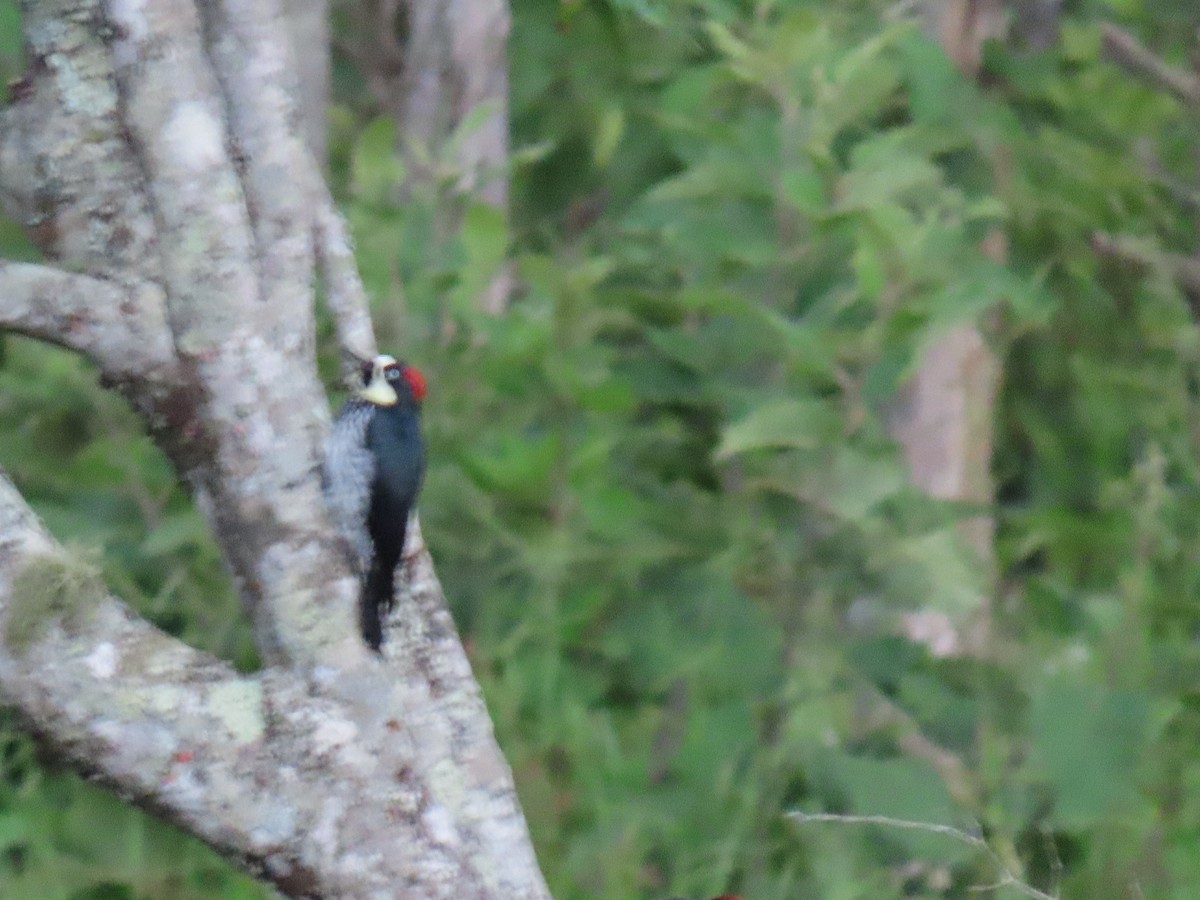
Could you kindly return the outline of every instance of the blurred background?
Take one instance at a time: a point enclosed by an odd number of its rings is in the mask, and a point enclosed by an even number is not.
[[[1017,897],[1004,868],[1031,890],[1087,899],[1200,897],[1200,83],[1200,9],[1186,0],[949,0],[945,3],[777,0],[513,0],[508,50],[491,61],[489,88],[467,114],[420,119],[387,65],[420,25],[387,0],[338,0],[317,10],[316,29],[294,31],[303,58],[317,63],[314,142],[353,230],[383,347],[426,372],[430,468],[421,504],[423,529],[512,767],[545,873],[559,900],[698,897],[733,891],[749,899]],[[0,343],[0,462],[58,537],[99,562],[112,588],[166,630],[253,670],[255,651],[205,524],[128,407],[80,359],[9,334]],[[91,787],[40,754],[15,719],[0,713],[0,897],[24,900],[269,897],[196,842]],[[788,819],[788,811],[888,817],[954,827],[985,839],[993,853],[929,831]],[[0,0],[0,75],[18,79],[23,66],[17,3]],[[26,259],[35,252],[16,225],[0,224],[0,256]],[[337,393],[327,324],[322,368]]]

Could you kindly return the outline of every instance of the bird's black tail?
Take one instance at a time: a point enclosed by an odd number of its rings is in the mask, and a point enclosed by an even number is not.
[[[366,578],[360,604],[360,622],[363,638],[373,651],[379,652],[382,644],[382,617],[394,606],[394,585],[395,566],[383,561],[376,555],[373,559]]]

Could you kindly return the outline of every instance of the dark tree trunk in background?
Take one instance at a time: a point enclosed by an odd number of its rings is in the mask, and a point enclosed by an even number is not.
[[[508,196],[508,76],[506,51],[511,19],[506,0],[340,0],[349,33],[338,44],[363,75],[380,109],[397,123],[398,138],[412,188],[439,184],[448,161],[453,169],[453,185],[443,196],[442,227],[454,229],[463,200],[487,203],[507,214]],[[506,307],[512,278],[506,269],[500,272],[478,299],[481,308],[498,314]]]
[[[913,483],[931,496],[946,500],[990,505],[994,493],[991,469],[995,406],[1001,371],[1000,361],[988,341],[989,315],[977,321],[960,323],[944,332],[927,349],[917,369],[891,405],[888,426],[902,449]],[[865,688],[854,726],[863,734],[887,730],[906,754],[933,767],[954,799],[968,809],[979,806],[977,780],[961,757],[932,740],[920,723],[895,702],[873,688]],[[927,0],[922,9],[926,32],[937,40],[958,69],[968,78],[978,75],[984,40],[1004,36],[1005,19],[1002,0]],[[903,616],[902,627],[909,639],[926,645],[934,655],[986,654],[991,626],[992,576],[976,599],[974,613],[968,620],[954,619],[940,609],[918,609]],[[994,569],[994,520],[983,514],[960,521],[958,530],[967,552],[974,554],[990,576]],[[999,262],[1005,259],[1007,241],[998,228],[985,237],[981,250]]]
[[[902,446],[915,485],[941,499],[990,505],[994,496],[991,469],[994,412],[1001,367],[987,337],[986,321],[962,324],[946,332],[931,347],[892,410],[891,431]],[[941,0],[924,4],[925,29],[940,42],[949,57],[966,77],[978,75],[984,41],[1005,37],[1006,17],[1003,0]],[[986,592],[978,598],[978,616],[967,632],[937,611],[919,611],[907,617],[906,626],[911,636],[928,644],[937,652],[976,652],[987,643],[990,599]],[[994,568],[993,539],[995,526],[990,516],[977,516],[964,521],[959,528],[965,542],[990,573]],[[983,251],[999,261],[1006,256],[1006,238],[998,228],[985,239]]]

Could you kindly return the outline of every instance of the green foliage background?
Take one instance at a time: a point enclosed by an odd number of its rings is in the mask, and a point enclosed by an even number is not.
[[[1188,3],[1073,2],[1051,51],[989,47],[981,87],[959,78],[936,46],[883,2],[515,1],[512,43],[513,220],[455,198],[449,151],[433,147],[447,178],[396,201],[404,176],[392,125],[363,104],[353,71],[338,67],[330,171],[353,227],[384,343],[424,368],[432,386],[426,412],[431,465],[421,507],[425,531],[483,686],[556,898],[660,898],[736,892],[750,898],[961,897],[999,877],[987,857],[935,834],[788,822],[788,809],[886,815],[977,830],[1028,883],[1063,896],[1193,898],[1200,889],[1200,559],[1199,330],[1163,259],[1195,244],[1195,118],[1100,60],[1098,22],[1119,20],[1181,64],[1200,16]],[[71,356],[8,336],[0,360],[0,461],[58,536],[97,558],[109,584],[167,630],[252,668],[256,659],[204,525],[128,409]],[[0,896],[40,898],[263,897],[263,891],[178,833],[123,806],[38,757],[17,721],[0,719]],[[997,576],[970,556],[954,524],[979,511],[936,502],[912,489],[885,426],[888,404],[937,334],[988,317],[1005,370],[995,426]],[[967,627],[985,595],[994,609],[985,653],[939,659],[897,634],[903,611],[939,610]],[[509,263],[520,287],[510,313],[495,319],[475,310],[477,291]],[[1152,263],[1139,270],[1097,257],[1091,237],[1102,230],[1137,240]],[[909,752],[917,736],[961,761],[960,777],[948,780]],[[0,53],[8,76],[20,70],[13,4],[0,3]],[[989,260],[979,242],[998,227],[1010,243],[1007,264]],[[0,234],[5,257],[32,252],[9,224]]]

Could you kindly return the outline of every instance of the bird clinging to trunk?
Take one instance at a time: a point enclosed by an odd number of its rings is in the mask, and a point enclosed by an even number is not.
[[[382,618],[393,608],[395,570],[402,557],[410,512],[414,507],[424,473],[425,453],[420,431],[419,412],[426,389],[424,378],[416,368],[383,354],[363,364],[363,384],[337,412],[327,444],[323,480],[324,496],[335,526],[349,548],[361,583],[360,626],[365,642],[377,652],[383,641]]]

